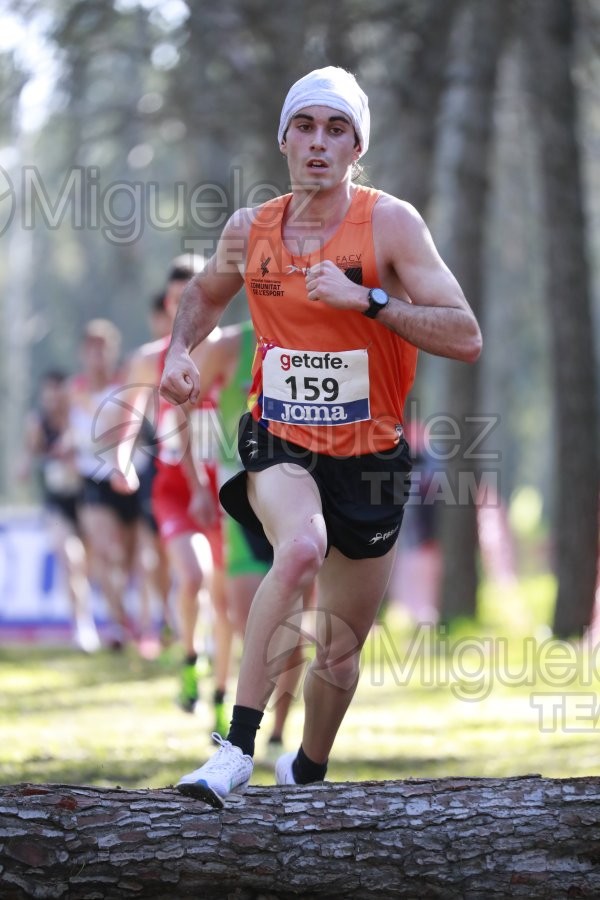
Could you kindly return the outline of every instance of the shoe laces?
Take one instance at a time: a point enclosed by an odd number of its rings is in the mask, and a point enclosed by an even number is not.
[[[243,755],[241,749],[235,746],[229,741],[222,738],[217,732],[213,732],[211,736],[214,742],[219,745],[219,749],[215,755],[209,760],[208,764],[211,770],[215,772],[224,771],[228,772],[232,758],[239,761]],[[235,750],[239,751],[239,754],[234,752]]]

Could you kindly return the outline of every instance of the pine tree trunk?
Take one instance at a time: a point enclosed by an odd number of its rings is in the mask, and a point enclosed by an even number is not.
[[[39,898],[185,898],[333,898],[453,898],[598,896],[600,877],[600,778],[556,780],[532,776],[508,779],[453,779],[330,784],[300,788],[253,788],[218,812],[171,789],[130,791],[59,785],[19,785],[0,788],[0,896],[5,900],[28,897]]]
[[[554,379],[554,432],[550,438],[555,448],[553,529],[558,590],[553,631],[562,638],[581,633],[590,622],[594,600],[598,544],[598,497],[600,485],[597,450],[598,421],[597,416],[596,365],[590,291],[590,275],[586,252],[586,237],[575,90],[573,81],[575,20],[573,0],[532,0],[523,7],[524,62],[535,127],[544,210],[546,287]]]
[[[447,89],[443,107],[437,165],[437,207],[435,235],[440,251],[457,278],[476,315],[481,318],[489,162],[493,128],[494,95],[498,65],[511,5],[497,2],[481,3],[470,0],[457,20]],[[476,613],[477,569],[477,526],[474,490],[467,489],[479,483],[480,474],[468,449],[477,445],[477,428],[472,419],[478,412],[478,368],[451,362],[445,369],[446,398],[441,412],[451,419],[460,436],[456,443],[456,453],[447,461],[446,472],[449,489],[442,509],[441,528],[444,559],[444,573],[441,603],[441,617],[445,622],[461,616],[472,616]]]
[[[394,140],[387,140],[387,133],[375,150],[382,156],[382,167],[394,173],[391,180],[394,193],[415,206],[422,215],[426,216],[431,197],[437,120],[446,72],[446,67],[453,22],[458,14],[463,0],[422,0],[412,9],[413,21],[405,8],[393,3],[385,13],[386,23],[394,29],[395,40],[389,42],[389,68],[394,105],[390,112],[394,126]],[[398,54],[398,44],[407,34],[411,35],[409,46],[403,54]]]

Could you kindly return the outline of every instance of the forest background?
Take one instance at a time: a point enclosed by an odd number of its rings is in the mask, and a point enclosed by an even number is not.
[[[582,633],[593,619],[598,539],[598,440],[597,356],[600,283],[600,7],[592,0],[293,0],[274,5],[261,0],[229,0],[218,5],[180,0],[4,0],[0,5],[0,393],[0,502],[11,507],[32,500],[15,478],[26,410],[35,402],[38,377],[49,368],[77,369],[77,343],[84,323],[96,315],[111,318],[123,332],[125,351],[148,339],[148,311],[173,256],[189,250],[210,253],[228,214],[241,205],[254,205],[288,188],[276,138],[279,111],[289,84],[313,67],[334,63],[354,71],[371,98],[372,143],[364,162],[369,183],[413,202],[423,214],[446,261],[456,273],[482,324],[486,350],[473,368],[423,356],[407,415],[425,424],[440,474],[440,533],[445,561],[442,619],[476,615],[481,575],[475,496],[507,508],[519,572],[552,571],[553,632],[563,637]],[[226,322],[245,317],[243,297],[228,309]]]

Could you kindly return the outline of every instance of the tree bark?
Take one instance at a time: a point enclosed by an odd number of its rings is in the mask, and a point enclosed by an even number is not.
[[[133,791],[60,785],[19,785],[0,788],[0,894],[4,900],[20,898],[186,898],[330,898],[433,897],[452,898],[597,896],[600,876],[600,777],[549,780],[531,776],[505,779],[450,779],[328,784],[303,787],[253,788],[218,812],[170,789]]]
[[[555,448],[553,529],[558,590],[553,631],[562,638],[581,633],[590,622],[594,602],[598,545],[598,496],[600,483],[597,449],[597,405],[596,370],[589,267],[586,251],[586,236],[575,87],[573,82],[575,27],[573,0],[535,0],[522,6],[525,69],[535,128],[541,182],[545,244],[546,294],[551,337],[554,402],[554,434],[550,437]]]
[[[452,26],[464,0],[421,0],[407,9],[393,2],[385,13],[385,28],[394,35],[383,44],[391,51],[388,66],[391,90],[394,102],[388,118],[394,124],[393,140],[388,140],[386,133],[381,143],[382,166],[393,174],[391,181],[392,192],[415,206],[425,216],[431,199],[437,118],[446,75],[446,67]]]
[[[490,149],[492,144],[494,99],[498,62],[503,46],[511,4],[474,2],[464,5],[456,23],[447,88],[440,125],[436,183],[437,205],[434,221],[434,233],[441,253],[456,276],[476,315],[480,317],[483,302],[485,234],[489,180]],[[460,616],[475,616],[476,608],[478,538],[474,490],[465,489],[477,485],[479,473],[469,449],[477,445],[477,427],[473,418],[478,412],[478,368],[452,363],[445,368],[446,397],[443,411],[459,434],[454,455],[449,457],[446,469],[449,491],[441,512],[441,531],[444,559],[441,611],[442,620],[449,621]]]

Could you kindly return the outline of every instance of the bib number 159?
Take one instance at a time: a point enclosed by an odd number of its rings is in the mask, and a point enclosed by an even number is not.
[[[262,363],[263,386],[262,415],[266,420],[316,427],[343,425],[370,419],[368,354],[366,349],[344,350],[336,352],[280,348],[274,345],[265,353]]]
[[[285,379],[285,384],[290,385],[290,390],[291,400],[312,401],[334,402],[339,397],[339,383],[335,378],[329,377],[322,379],[312,376],[298,377],[293,375]]]

